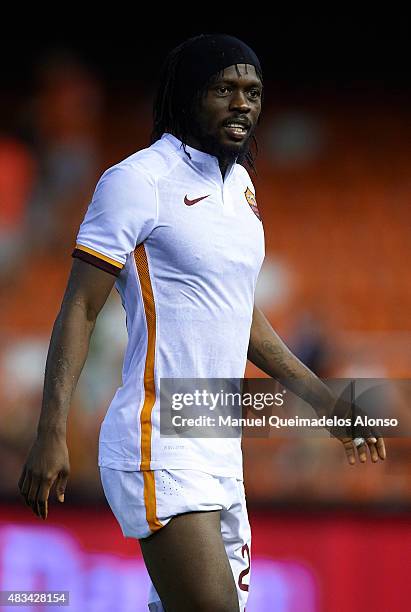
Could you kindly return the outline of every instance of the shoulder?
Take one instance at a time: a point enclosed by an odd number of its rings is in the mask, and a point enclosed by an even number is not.
[[[92,208],[100,211],[105,210],[117,215],[129,214],[134,215],[137,208],[142,212],[153,209],[157,210],[157,200],[156,179],[158,175],[158,168],[157,155],[149,148],[137,152],[105,170],[98,181],[93,195],[91,204]]]
[[[121,177],[126,181],[133,183],[137,181],[143,181],[154,185],[158,180],[171,172],[180,161],[180,158],[172,153],[161,141],[157,141],[151,146],[136,152],[110,168],[103,174],[102,178],[106,176],[119,178]]]

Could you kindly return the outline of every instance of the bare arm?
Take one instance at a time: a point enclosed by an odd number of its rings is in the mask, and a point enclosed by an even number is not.
[[[335,401],[328,387],[306,366],[295,356],[273,329],[261,310],[255,306],[254,309],[248,353],[248,359],[263,371],[280,382],[291,391],[312,405],[320,416],[328,416],[333,408]]]
[[[55,480],[58,499],[64,502],[64,492],[69,472],[69,461],[66,440],[66,423],[72,397],[87,356],[91,337],[98,314],[106,301],[115,281],[114,276],[78,259],[75,258],[61,308],[54,325],[47,358],[42,407],[38,425],[37,436],[23,469],[19,482],[19,488],[27,503],[37,515],[45,519],[47,515],[48,498],[50,490]]]
[[[329,388],[308,368],[295,356],[275,332],[262,312],[256,306],[254,307],[248,353],[248,359],[263,371],[280,382],[287,388],[313,406],[319,416],[330,416],[336,406],[336,399]],[[361,462],[366,461],[366,444],[356,447],[351,438],[340,438],[345,450],[347,458],[350,464],[355,464],[356,450]],[[378,438],[371,437],[366,440],[370,453],[373,462],[385,458],[385,448],[383,438]]]

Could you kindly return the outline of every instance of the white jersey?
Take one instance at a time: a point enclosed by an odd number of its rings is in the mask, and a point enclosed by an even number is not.
[[[187,146],[188,157],[177,138],[167,133],[151,146],[134,154],[105,172],[99,181],[79,232],[73,255],[116,275],[116,285],[126,312],[128,341],[123,368],[123,382],[116,392],[101,427],[99,446],[99,466],[122,470],[195,469],[222,476],[242,477],[241,438],[168,438],[160,436],[159,389],[160,378],[243,378],[245,370],[257,277],[264,257],[264,235],[256,204],[254,187],[246,170],[239,163],[232,164],[223,180],[216,157]]]

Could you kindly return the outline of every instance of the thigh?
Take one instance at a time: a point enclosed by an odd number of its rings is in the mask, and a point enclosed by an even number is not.
[[[140,540],[142,553],[153,584],[167,612],[186,612],[193,611],[238,612],[239,608],[236,586],[221,534],[220,511],[210,511],[206,512],[192,512],[176,516],[163,528],[151,536]]]

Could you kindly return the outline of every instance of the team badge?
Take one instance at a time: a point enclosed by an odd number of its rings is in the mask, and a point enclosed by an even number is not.
[[[249,188],[247,187],[245,194],[246,199],[250,207],[259,220],[261,221],[261,217],[258,209],[256,200],[255,196]]]

